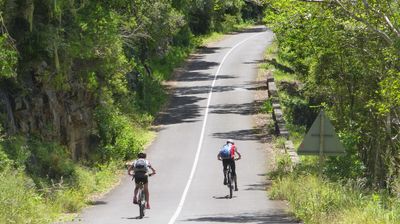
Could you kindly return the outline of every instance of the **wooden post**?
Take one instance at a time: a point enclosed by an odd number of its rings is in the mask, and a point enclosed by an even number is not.
[[[324,149],[323,150],[324,146],[324,117],[322,111],[320,114],[320,138],[319,155],[319,170],[320,176],[322,176],[322,172],[323,166],[324,157],[323,153]]]

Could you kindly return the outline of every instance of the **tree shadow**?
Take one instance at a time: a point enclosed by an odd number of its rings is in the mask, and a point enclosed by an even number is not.
[[[236,215],[232,214],[225,215],[207,216],[197,218],[187,219],[185,221],[201,222],[210,223],[210,222],[215,223],[246,223],[269,224],[273,223],[280,224],[288,224],[301,223],[296,220],[288,215],[280,212],[275,212],[271,213],[244,213]]]
[[[94,206],[98,205],[102,205],[107,204],[107,202],[99,200],[94,200],[96,201],[89,201],[88,204],[90,205],[94,205]]]
[[[208,74],[200,72],[192,71],[187,71],[179,77],[176,81],[181,82],[188,82],[203,81],[212,80],[214,79],[214,75],[212,74]]]
[[[235,32],[238,33],[255,33],[268,31],[271,30],[264,26],[258,26],[256,27],[249,28],[239,31]]]
[[[221,114],[234,114],[247,115],[251,115],[256,114],[255,108],[260,106],[262,102],[261,101],[259,102],[255,101],[251,103],[237,104],[219,104],[211,106],[210,107],[210,113]]]
[[[267,187],[267,184],[265,183],[260,183],[256,184],[244,185],[247,187],[243,190],[250,191],[265,191]]]
[[[203,47],[198,50],[198,51],[196,55],[191,56],[191,60],[187,65],[185,69],[185,71],[182,75],[178,77],[176,81],[182,81],[180,82],[189,81],[203,81],[215,79],[213,74],[208,74],[200,72],[199,71],[209,70],[210,69],[219,65],[219,63],[215,62],[205,61],[204,58],[204,54],[212,54],[223,48],[213,47]]]
[[[221,47],[211,47],[201,46],[197,48],[197,53],[200,54],[211,54],[216,53],[220,50],[225,49]]]
[[[186,122],[195,122],[197,118],[201,116],[200,111],[200,107],[194,103],[206,98],[202,98],[193,96],[177,96],[175,95],[171,97],[168,107],[165,111],[161,112],[159,117],[155,123],[157,125],[164,125],[181,123]]]
[[[287,73],[294,74],[294,70],[289,67],[284,65],[277,62],[276,59],[270,59],[272,60],[267,59],[266,61],[265,59],[265,62],[270,64],[274,66],[276,68]]]
[[[269,88],[265,85],[261,86],[251,87],[246,88],[247,90],[252,91],[260,91],[258,90],[267,91],[268,89]]]
[[[182,87],[178,87],[174,89],[176,95],[190,95],[203,94],[207,94],[210,92],[211,88],[209,85],[205,85],[201,86],[192,86]],[[218,92],[233,91],[234,89],[234,87],[230,86],[218,86],[213,88],[213,92]]]
[[[247,62],[243,62],[243,64],[259,64],[264,63],[267,61],[263,59],[258,59],[260,60],[256,60]]]
[[[212,136],[217,138],[224,139],[234,139],[238,141],[259,141],[261,140],[261,136],[259,136],[261,131],[259,128],[255,128],[253,129],[249,129],[239,130],[228,132],[217,133],[213,133]]]
[[[203,60],[193,60],[188,66],[188,70],[191,71],[200,71],[207,70],[211,68],[219,65],[219,63],[215,62],[211,62]]]

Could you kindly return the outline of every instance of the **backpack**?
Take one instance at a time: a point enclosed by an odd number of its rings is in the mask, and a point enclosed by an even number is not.
[[[232,154],[231,149],[232,151],[232,145],[230,144],[225,144],[220,150],[219,154],[222,159],[228,159],[232,158]]]
[[[145,159],[138,159],[138,161],[137,159],[133,165],[134,167],[134,171],[137,172],[147,172],[148,163],[147,162]]]

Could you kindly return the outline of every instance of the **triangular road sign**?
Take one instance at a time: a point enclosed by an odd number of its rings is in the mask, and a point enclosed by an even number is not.
[[[330,121],[326,116],[322,109],[321,111],[309,130],[298,149],[297,153],[300,155],[325,155],[332,156],[339,155],[345,153],[345,150],[336,133],[333,126]]]

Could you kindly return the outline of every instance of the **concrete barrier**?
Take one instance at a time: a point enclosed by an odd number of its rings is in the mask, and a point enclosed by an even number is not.
[[[286,127],[286,125],[285,121],[283,117],[283,113],[279,99],[278,94],[278,90],[274,81],[274,79],[271,75],[267,79],[267,84],[268,96],[271,100],[273,109],[272,113],[272,117],[274,121],[275,131],[278,136],[282,136],[286,138],[287,140],[284,145],[284,153],[288,154],[291,159],[293,167],[294,166],[300,162],[300,161],[299,157],[294,148],[293,142],[289,139],[290,134]]]

